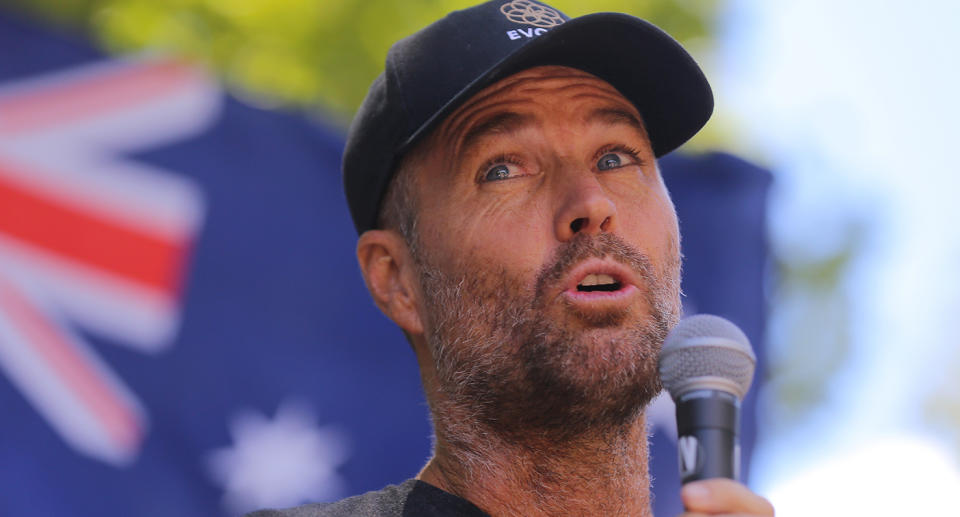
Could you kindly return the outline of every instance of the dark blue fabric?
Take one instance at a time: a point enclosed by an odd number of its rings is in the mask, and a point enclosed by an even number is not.
[[[680,222],[684,260],[683,273],[684,309],[687,314],[708,313],[724,317],[741,327],[753,345],[758,361],[753,386],[743,401],[741,431],[743,480],[749,480],[749,466],[757,429],[757,392],[765,377],[767,360],[764,345],[766,314],[765,280],[767,276],[769,251],[766,236],[767,194],[773,178],[769,172],[732,155],[719,153],[691,156],[673,153],[660,161],[664,179],[673,199]],[[677,497],[680,488],[675,441],[658,432],[653,438],[651,452],[651,471],[654,478],[656,515],[677,515],[683,510]]]
[[[225,96],[222,114],[210,131],[179,142],[137,153],[132,159],[178,172],[199,184],[205,197],[206,215],[189,266],[183,301],[183,323],[171,348],[155,355],[140,354],[78,327],[94,350],[144,404],[149,420],[146,442],[132,466],[117,468],[78,454],[55,433],[0,370],[0,515],[99,517],[142,516],[208,517],[222,514],[223,489],[212,481],[203,460],[210,452],[233,444],[228,423],[235,412],[246,407],[272,418],[285,400],[306,400],[316,412],[318,426],[335,425],[349,437],[349,457],[337,470],[344,482],[344,496],[373,490],[414,476],[428,456],[430,430],[414,358],[400,332],[380,314],[365,291],[354,256],[356,237],[342,193],[339,170],[342,134],[292,115],[259,110]],[[756,345],[762,342],[764,307],[762,284],[767,249],[763,237],[765,197],[769,174],[725,154],[698,158],[668,157],[662,163],[681,219],[686,257],[685,292],[695,310],[720,314],[741,325]],[[0,85],[104,58],[84,43],[50,33],[7,14],[0,17]],[[677,507],[676,456],[666,439],[654,438],[653,470],[657,491],[657,515],[672,515]],[[743,434],[748,455],[754,436],[754,399],[748,396]]]
[[[339,470],[347,485],[344,495],[375,489],[414,476],[428,455],[430,430],[415,361],[401,333],[377,311],[364,287],[354,255],[356,239],[342,193],[339,169],[343,135],[289,115],[256,109],[226,97],[222,115],[214,127],[199,136],[131,157],[186,175],[201,185],[206,203],[205,219],[189,265],[182,326],[172,348],[154,356],[137,353],[92,334],[84,334],[95,350],[146,406],[150,426],[144,448],[132,467],[118,469],[78,455],[65,444],[0,371],[0,487],[0,515],[67,516],[153,516],[208,517],[221,514],[222,489],[211,481],[204,463],[205,454],[232,444],[227,422],[237,409],[252,408],[272,418],[283,400],[297,399],[311,402],[319,425],[335,424],[349,435],[351,456]],[[0,87],[11,81],[103,59],[101,54],[81,42],[52,34],[5,14],[0,20]]]

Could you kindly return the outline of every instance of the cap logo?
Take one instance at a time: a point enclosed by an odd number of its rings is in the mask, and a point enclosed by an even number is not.
[[[559,12],[551,8],[536,3],[529,0],[514,0],[501,6],[501,11],[507,19],[515,23],[531,25],[536,27],[547,28],[556,26],[562,24],[564,21]]]

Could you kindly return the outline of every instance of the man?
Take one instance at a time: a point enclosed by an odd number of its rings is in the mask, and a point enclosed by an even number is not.
[[[343,166],[347,197],[359,236],[357,254],[367,286],[379,308],[403,330],[417,356],[435,430],[434,454],[415,480],[328,505],[310,505],[260,516],[390,515],[647,516],[651,514],[644,408],[660,390],[656,359],[664,337],[679,317],[680,254],[677,219],[655,161],[699,131],[712,112],[712,93],[698,66],[675,41],[648,23],[626,15],[606,13],[571,19],[544,5],[525,0],[497,0],[452,14],[393,46],[350,131]],[[689,514],[773,515],[769,503],[733,481],[711,480],[686,485],[682,497]]]

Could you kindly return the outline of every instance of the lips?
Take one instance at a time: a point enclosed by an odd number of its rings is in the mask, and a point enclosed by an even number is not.
[[[621,289],[622,283],[611,275],[606,273],[589,273],[586,277],[579,281],[576,287],[577,291],[582,292],[613,292]]]
[[[565,288],[562,294],[571,302],[588,304],[592,302],[603,303],[620,301],[627,303],[632,294],[637,292],[635,276],[630,269],[621,263],[610,259],[589,259],[572,269],[566,277],[564,284]]]

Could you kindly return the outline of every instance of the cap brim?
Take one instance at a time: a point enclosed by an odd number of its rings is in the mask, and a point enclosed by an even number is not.
[[[595,13],[573,19],[537,37],[490,68],[458,93],[411,135],[400,148],[401,154],[425,136],[464,102],[487,86],[522,70],[542,65],[559,65],[580,69],[607,81],[636,106],[642,117],[656,157],[663,156],[686,142],[705,125],[713,110],[713,95],[707,80],[694,60],[675,40],[655,26],[641,19],[621,13]]]

